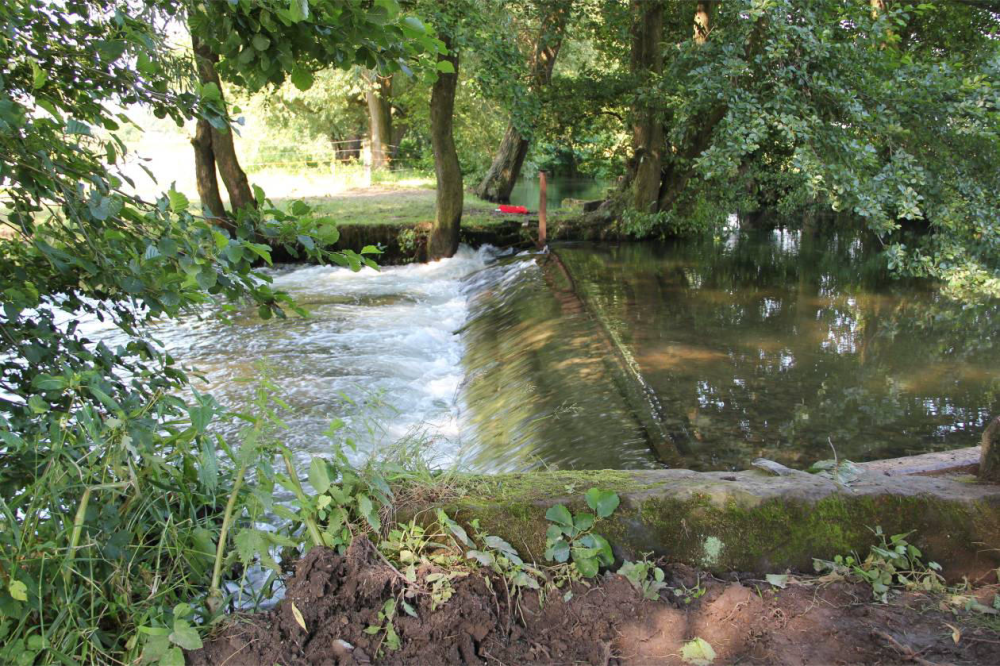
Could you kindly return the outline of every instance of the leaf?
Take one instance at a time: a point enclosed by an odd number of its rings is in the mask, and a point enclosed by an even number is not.
[[[311,462],[308,474],[308,478],[310,483],[318,494],[322,494],[326,492],[332,484],[329,474],[328,462],[324,459],[319,457],[314,457]]]
[[[393,18],[399,14],[400,8],[397,0],[375,0],[375,5],[384,8],[390,18]]]
[[[234,543],[238,556],[243,564],[247,564],[251,563],[256,555],[261,552],[266,550],[266,541],[263,536],[259,531],[252,529],[243,529],[235,536]]]
[[[122,40],[98,40],[96,44],[97,51],[102,59],[108,62],[113,62],[122,56],[126,48],[126,43]]]
[[[181,648],[174,646],[168,649],[159,660],[159,666],[185,666],[185,659]]]
[[[610,544],[603,536],[596,534],[589,535],[592,537],[599,552],[598,558],[604,566],[611,566],[614,562],[614,555]]]
[[[171,211],[176,212],[182,212],[187,210],[191,204],[185,194],[172,189],[167,192],[167,194]]]
[[[426,34],[426,29],[423,23],[418,18],[411,16],[407,16],[401,21],[400,26],[401,29],[406,36],[412,38]]]
[[[547,510],[545,517],[548,520],[557,524],[572,527],[573,525],[573,520],[570,512],[564,505],[555,505]]]
[[[173,624],[173,632],[169,635],[169,640],[176,645],[186,650],[196,650],[202,648],[203,645],[202,640],[196,629],[186,620],[175,620]]]
[[[449,529],[456,539],[464,545],[469,547],[470,543],[467,533],[463,527],[449,517],[447,515],[443,510],[439,509],[437,511],[437,521],[443,526]]]
[[[314,76],[309,70],[299,66],[296,66],[293,70],[290,77],[293,84],[298,90],[303,91],[309,90],[314,85]]]
[[[266,51],[269,47],[271,43],[269,38],[261,34],[256,34],[252,39],[252,45],[256,50],[261,51]]]
[[[588,513],[582,513],[576,515],[574,518],[574,526],[578,532],[584,532],[592,528],[595,520],[595,515]]]
[[[217,84],[213,82],[207,82],[201,86],[201,96],[205,99],[211,101],[220,102],[222,98],[221,92]]]
[[[374,509],[372,502],[368,496],[364,494],[358,494],[357,499],[359,510],[362,515],[373,529],[377,531],[381,527],[379,518],[377,513]]]
[[[453,63],[448,60],[438,60],[436,63],[436,70],[443,73],[454,74],[455,70]]]
[[[474,559],[478,561],[480,565],[489,567],[494,565],[496,561],[492,553],[476,550],[469,550],[466,554],[467,559]]]
[[[28,398],[28,405],[32,412],[36,414],[44,413],[49,410],[49,406],[41,396],[34,394]]]
[[[290,17],[293,22],[299,22],[309,18],[309,5],[308,0],[290,0],[289,5],[289,9]]]
[[[513,562],[518,565],[524,562],[510,543],[499,537],[490,535],[485,537],[484,541],[487,546],[503,553]]]
[[[596,576],[599,570],[599,562],[596,557],[588,558],[584,558],[576,559],[574,556],[574,562],[580,572],[584,577],[589,578]]]
[[[585,495],[588,506],[595,511],[600,518],[605,518],[611,515],[619,505],[620,499],[618,495],[614,491],[595,488],[591,488]]]
[[[48,78],[46,71],[40,68],[38,64],[32,59],[30,63],[32,71],[32,87],[36,90],[44,86]]]
[[[7,587],[10,595],[15,601],[27,602],[27,588],[24,582],[12,579]]]
[[[76,134],[90,136],[91,132],[90,126],[85,123],[73,119],[69,119],[66,124],[66,132],[70,134]]]
[[[292,601],[291,606],[291,610],[294,618],[296,622],[302,629],[304,631],[308,632],[304,618],[300,611]]]
[[[570,545],[565,541],[560,539],[560,540],[551,545],[545,552],[546,559],[560,563],[564,563],[569,559],[570,553]]]
[[[766,581],[772,585],[781,589],[785,589],[788,581],[788,575],[786,574],[779,575],[775,574],[766,574]]]
[[[715,660],[716,654],[714,650],[710,644],[699,636],[682,646],[681,655],[683,661],[694,666],[707,666]]]

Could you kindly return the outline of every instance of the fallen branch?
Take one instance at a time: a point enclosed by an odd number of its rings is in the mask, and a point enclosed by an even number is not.
[[[887,641],[890,645],[904,660],[919,664],[922,666],[951,666],[944,664],[939,664],[925,659],[920,656],[926,650],[922,650],[918,652],[907,646],[903,645],[886,632],[873,630],[873,634]]]

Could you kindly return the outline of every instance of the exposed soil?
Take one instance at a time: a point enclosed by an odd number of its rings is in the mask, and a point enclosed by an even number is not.
[[[402,643],[398,650],[387,650],[383,632],[368,634],[365,628],[381,624],[377,617],[385,601],[403,589],[399,574],[379,559],[370,543],[360,538],[345,557],[325,549],[314,549],[299,562],[283,603],[267,614],[235,617],[203,650],[188,654],[189,666],[291,666],[323,664],[559,664],[582,663],[603,665],[680,664],[684,643],[700,636],[716,651],[715,664],[1000,664],[1000,633],[985,625],[982,614],[945,610],[940,597],[908,592],[887,604],[872,603],[869,588],[844,582],[792,584],[781,591],[753,578],[733,576],[730,582],[702,576],[703,595],[686,604],[666,591],[661,601],[646,601],[625,578],[610,573],[591,586],[575,585],[572,598],[566,603],[561,591],[547,594],[542,604],[537,593],[528,591],[512,606],[500,580],[473,575],[455,580],[454,597],[432,612],[429,594],[411,600],[419,618],[398,614],[394,623]],[[669,586],[696,588],[698,573],[681,565],[666,568]],[[988,606],[1000,586],[981,587],[976,595]],[[304,630],[296,618],[292,606],[300,612]]]

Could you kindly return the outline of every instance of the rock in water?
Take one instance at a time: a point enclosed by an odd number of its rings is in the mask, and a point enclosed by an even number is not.
[[[982,440],[979,478],[981,482],[1000,483],[1000,416],[992,421],[984,432]]]

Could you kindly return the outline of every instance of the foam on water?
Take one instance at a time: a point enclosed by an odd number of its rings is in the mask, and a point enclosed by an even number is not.
[[[311,313],[309,318],[261,321],[252,312],[237,317],[233,326],[211,318],[191,319],[158,327],[155,335],[182,363],[196,367],[208,380],[198,390],[213,392],[222,402],[236,406],[248,404],[254,384],[234,380],[253,378],[255,360],[266,360],[274,382],[284,390],[283,398],[294,408],[280,437],[305,461],[309,456],[329,452],[332,442],[322,434],[333,419],[344,419],[363,453],[417,435],[430,442],[435,462],[448,465],[459,451],[459,388],[463,380],[461,328],[467,316],[467,298],[462,279],[490,264],[496,252],[488,247],[475,251],[463,246],[454,257],[433,263],[353,272],[339,267],[300,267],[274,272],[274,287],[287,291]]]

